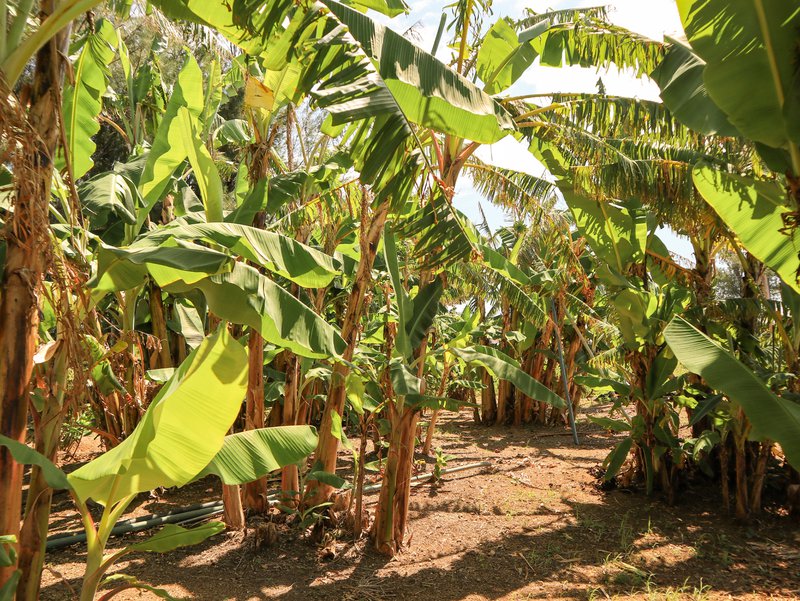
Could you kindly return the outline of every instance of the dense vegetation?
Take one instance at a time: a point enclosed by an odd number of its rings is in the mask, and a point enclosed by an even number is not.
[[[626,437],[608,451],[604,479],[676,503],[686,478],[705,478],[720,485],[721,507],[744,521],[762,510],[766,475],[797,501],[800,457],[800,282],[800,148],[796,62],[800,2],[677,0],[687,40],[653,41],[612,24],[601,7],[493,19],[489,2],[458,1],[449,7],[430,53],[373,19],[369,10],[391,17],[408,10],[402,0],[180,0],[130,1],[4,0],[0,3],[1,165],[0,237],[0,535],[0,599],[38,599],[52,491],[68,488],[83,518],[89,552],[81,600],[94,599],[108,569],[125,553],[169,550],[203,540],[275,505],[301,516],[300,527],[321,527],[335,491],[353,488],[351,528],[358,537],[367,524],[376,550],[392,556],[404,543],[415,451],[431,454],[439,412],[473,406],[476,420],[488,425],[568,424],[584,399],[604,395],[614,403],[611,414],[593,421]],[[186,529],[172,525],[114,555],[103,555],[111,529],[139,492],[182,485],[211,474],[222,480],[226,520]],[[663,103],[597,94],[543,93],[512,97],[506,91],[528,70],[572,65],[617,69],[658,83]],[[497,231],[470,222],[453,205],[456,186],[464,176],[515,220]],[[486,163],[474,151],[513,135],[548,169],[546,180]],[[90,432],[101,437],[107,453],[67,475],[53,465],[59,449]],[[664,225],[692,241],[694,264],[681,264],[655,232]],[[366,469],[380,470],[383,485],[373,519],[365,519],[362,494]],[[336,470],[340,447],[353,452],[353,471]],[[281,470],[281,490],[269,495],[266,474]],[[364,456],[372,443],[379,459],[368,466]],[[89,503],[105,507],[95,521]]]

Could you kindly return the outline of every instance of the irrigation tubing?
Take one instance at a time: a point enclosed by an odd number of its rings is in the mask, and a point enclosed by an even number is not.
[[[223,505],[222,500],[202,503],[172,510],[159,514],[151,514],[123,520],[117,523],[111,531],[111,537],[151,529],[160,525],[176,523],[195,522],[223,512]],[[50,551],[60,549],[75,544],[86,542],[86,534],[82,530],[57,534],[47,538],[46,550]],[[445,469],[441,470],[441,474],[450,474],[468,470],[491,466],[491,462],[485,461]],[[415,476],[411,478],[411,483],[417,483],[434,478],[433,472]],[[379,491],[381,483],[364,486],[363,493],[369,493]],[[266,497],[270,504],[277,504],[279,497],[277,492]]]

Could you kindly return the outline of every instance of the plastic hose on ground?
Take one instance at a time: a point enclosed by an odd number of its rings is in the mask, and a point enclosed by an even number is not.
[[[212,516],[223,512],[223,505],[222,500],[197,504],[182,508],[171,510],[161,514],[153,514],[131,518],[118,522],[111,531],[111,537],[150,529],[160,525],[173,523],[178,524]],[[57,534],[47,538],[46,548],[48,552],[86,541],[86,534],[82,530]],[[441,474],[450,474],[471,469],[491,466],[491,462],[485,461],[441,470]],[[426,473],[412,477],[410,482],[415,483],[428,480],[433,478],[433,473]],[[380,488],[382,483],[376,483],[364,487],[364,493],[377,492]],[[279,494],[275,493],[266,497],[270,504],[278,503]]]

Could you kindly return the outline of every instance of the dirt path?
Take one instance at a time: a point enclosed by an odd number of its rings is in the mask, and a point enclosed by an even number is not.
[[[486,428],[473,425],[468,411],[444,419],[435,443],[451,456],[449,467],[489,459],[495,466],[480,473],[462,472],[446,478],[440,486],[421,485],[412,496],[410,538],[406,551],[391,561],[363,549],[365,543],[329,542],[319,547],[285,530],[277,544],[255,551],[251,539],[239,534],[222,534],[199,546],[165,555],[136,555],[116,569],[153,585],[163,587],[175,596],[207,601],[268,599],[299,600],[431,600],[640,599],[653,600],[704,599],[800,599],[800,525],[778,508],[745,527],[720,514],[717,488],[687,488],[681,505],[669,508],[658,500],[623,491],[600,492],[594,473],[613,442],[607,434],[586,423],[580,424],[581,446],[575,448],[566,430]],[[85,552],[77,547],[48,555],[42,600],[72,600],[78,588]],[[140,513],[163,510],[167,504],[187,504],[215,497],[215,486],[203,481],[186,490],[157,499],[143,498],[135,510]],[[113,599],[157,599],[151,593],[123,593]],[[54,517],[63,525],[69,516],[66,509]]]

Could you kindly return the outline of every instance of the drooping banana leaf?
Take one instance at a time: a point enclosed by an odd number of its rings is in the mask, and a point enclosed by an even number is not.
[[[0,434],[0,446],[5,447],[17,463],[24,465],[34,465],[39,467],[42,471],[42,475],[49,486],[56,490],[70,490],[72,487],[65,474],[45,456],[23,443]]]
[[[651,75],[652,79],[659,85],[662,100],[676,118],[693,130],[706,134],[735,137],[741,135],[728,118],[709,96],[703,77],[706,64],[692,49],[675,40],[669,40],[670,44],[663,60]]]
[[[757,440],[769,439],[779,442],[788,460],[795,467],[800,466],[800,405],[772,393],[756,375],[727,351],[679,316],[675,316],[665,330],[664,336],[678,360],[689,370],[702,376],[709,385],[722,392],[741,406],[752,424],[751,437]]]
[[[164,246],[133,246],[122,248],[101,244],[97,252],[97,265],[89,285],[95,302],[111,291],[128,290],[140,285],[150,276],[162,287],[178,282],[192,284],[211,275],[230,270],[234,259],[225,253],[195,244],[182,241]]]
[[[639,34],[603,20],[589,19],[555,24],[533,41],[534,49],[541,55],[541,65],[554,67],[571,66],[626,69],[633,70],[637,76],[647,75],[655,69],[663,54],[663,44]]]
[[[135,186],[123,175],[112,172],[108,172],[84,182],[78,190],[83,212],[87,215],[93,228],[100,228],[106,225],[110,215],[114,215],[126,224],[131,225],[136,224],[135,205]]]
[[[514,130],[513,122],[507,112],[486,93],[396,32],[373,21],[368,17],[334,0],[322,0],[338,21],[345,25],[371,61],[399,107],[411,122],[438,131],[482,143],[495,143]]]
[[[196,240],[200,239],[226,247],[234,253],[290,280],[305,288],[321,288],[327,286],[339,272],[332,257],[281,234],[248,226],[229,223],[208,223],[183,226],[162,228],[141,238],[142,242],[159,245],[169,238],[181,240]]]
[[[785,147],[791,142],[797,144],[800,140],[800,109],[796,89],[797,30],[800,25],[800,4],[795,0],[776,1],[754,0],[678,0],[677,4],[686,35],[694,51],[706,62],[703,77],[708,94],[728,117],[733,126],[747,138],[777,148]]]
[[[70,474],[68,479],[79,499],[84,502],[90,498],[104,505],[113,504],[134,494],[160,487],[180,486],[189,482],[209,464],[223,446],[224,438],[239,411],[246,392],[248,363],[246,349],[231,337],[224,325],[188,356],[151,403],[138,426],[121,444]]]
[[[205,469],[197,477],[213,474],[219,476],[224,483],[230,485],[252,482],[273,471],[302,460],[313,452],[317,444],[316,430],[311,426],[298,425],[264,428],[237,433],[226,436],[223,446]]]
[[[786,204],[786,191],[778,181],[760,181],[737,175],[724,173],[702,163],[693,170],[693,179],[695,186],[705,200],[733,232],[749,252],[776,272],[785,283],[800,293],[800,285],[797,281],[797,274],[800,267],[800,233],[793,228],[790,236],[781,232],[784,226],[782,215],[792,210]]]
[[[176,524],[167,524],[156,534],[145,540],[128,546],[124,549],[124,553],[137,552],[146,552],[165,553],[183,547],[197,544],[218,533],[225,529],[225,525],[220,522],[211,522],[187,529]]]
[[[409,249],[409,258],[417,261],[427,269],[432,270],[464,260],[477,248],[479,237],[474,225],[464,214],[455,209],[443,195],[436,195],[430,202],[416,204],[395,223],[395,231],[400,238],[416,240],[413,248]]]
[[[179,283],[162,287],[172,293],[183,293],[196,288],[203,292],[211,312],[220,317],[234,323],[247,325],[257,330],[267,342],[290,350],[300,356],[311,358],[324,358],[337,357],[344,351],[345,343],[336,329],[307,306],[269,278],[260,273],[255,268],[236,262],[231,271],[205,278],[192,284]]]
[[[451,347],[449,350],[466,362],[483,366],[496,377],[510,382],[528,396],[535,400],[546,403],[558,408],[566,407],[565,401],[521,369],[519,363],[514,359],[499,350],[479,345],[473,347],[461,349]]]

